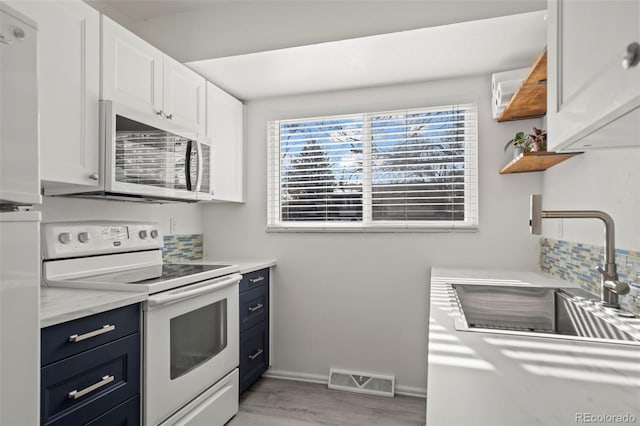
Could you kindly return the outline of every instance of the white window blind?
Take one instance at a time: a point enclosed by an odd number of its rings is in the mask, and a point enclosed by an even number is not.
[[[430,229],[474,229],[478,223],[477,155],[477,115],[475,105],[466,104],[417,109],[288,120],[270,121],[268,127],[269,158],[268,163],[268,229],[292,229],[328,230],[421,228]]]

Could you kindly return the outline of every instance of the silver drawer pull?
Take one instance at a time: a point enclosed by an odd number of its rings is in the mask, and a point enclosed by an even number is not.
[[[258,304],[252,307],[250,307],[247,309],[251,312],[254,312],[263,308],[265,306],[261,303]]]
[[[258,357],[264,352],[262,347],[253,354],[248,356],[250,360],[254,360]]]
[[[78,342],[109,332],[114,331],[117,327],[114,325],[105,325],[101,328],[81,335],[76,334],[69,336],[69,342]]]
[[[74,390],[68,393],[68,399],[77,399],[102,387],[114,381],[115,377],[107,375],[102,377],[101,381],[100,381],[81,390],[80,391]]]
[[[253,284],[255,284],[264,280],[266,278],[263,276],[259,276],[259,277],[251,279],[250,278],[250,283]]]

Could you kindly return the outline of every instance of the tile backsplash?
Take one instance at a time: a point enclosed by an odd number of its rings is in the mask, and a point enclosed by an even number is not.
[[[168,263],[172,262],[188,260],[198,260],[203,258],[203,234],[179,234],[175,235],[164,235],[163,261]]]
[[[561,279],[576,283],[582,288],[596,294],[600,294],[600,274],[594,269],[598,266],[603,264],[604,250],[602,246],[597,246],[547,238],[541,238],[541,255],[540,262],[542,271],[549,273]],[[629,294],[620,297],[620,303],[622,307],[636,313],[640,313],[640,252],[620,249],[616,249],[616,261],[618,268],[619,279],[630,284],[632,290]]]

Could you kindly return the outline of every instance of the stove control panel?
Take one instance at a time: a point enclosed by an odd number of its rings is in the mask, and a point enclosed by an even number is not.
[[[158,223],[148,222],[125,222],[93,221],[91,222],[54,222],[42,224],[42,246],[44,259],[54,259],[146,250],[163,248],[163,237],[160,231]]]

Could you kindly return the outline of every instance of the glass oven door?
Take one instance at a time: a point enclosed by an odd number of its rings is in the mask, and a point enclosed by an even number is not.
[[[174,380],[183,376],[202,365],[223,351],[227,346],[229,338],[227,307],[228,299],[222,299],[210,304],[170,319],[169,341],[170,351],[170,379]],[[214,325],[216,326],[203,326],[204,324]]]
[[[241,278],[238,273],[151,295],[145,304],[144,325],[145,360],[144,365],[144,380],[145,386],[144,409],[145,424],[156,424],[167,418],[238,366],[239,356],[238,284]]]

